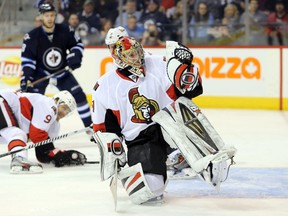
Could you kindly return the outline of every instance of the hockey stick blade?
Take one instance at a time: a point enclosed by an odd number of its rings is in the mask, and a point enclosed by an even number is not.
[[[0,158],[17,153],[21,151],[27,150],[33,148],[47,144],[51,142],[53,142],[60,139],[66,138],[73,135],[83,132],[88,131],[86,130],[91,130],[90,127],[87,127],[82,129],[73,131],[65,134],[63,134],[59,136],[42,141],[28,145],[26,147],[13,151],[8,152],[3,154],[0,154]]]

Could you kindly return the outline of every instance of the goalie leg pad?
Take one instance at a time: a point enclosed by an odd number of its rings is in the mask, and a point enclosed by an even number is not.
[[[171,105],[156,113],[151,119],[161,125],[165,140],[172,146],[177,146],[189,164],[193,169],[198,174],[206,170],[212,161],[216,161],[220,162],[233,157],[237,150],[232,146],[225,145],[221,138],[207,119],[201,112],[199,108],[189,99],[182,97],[180,97]],[[210,178],[203,178],[210,180],[207,182],[211,182],[212,173],[209,173]]]
[[[163,193],[165,188],[163,176],[159,175],[151,174],[146,174],[144,175],[141,164],[140,163],[136,164],[136,165],[122,169],[118,174],[118,176],[122,183],[131,200],[134,204],[143,204],[154,201],[154,200],[158,202],[159,201],[159,197],[163,199]]]
[[[115,161],[118,160],[119,165],[123,167],[126,163],[126,154],[123,147],[121,139],[116,135],[117,134],[107,132],[103,133],[99,131],[95,133],[94,132],[93,137],[97,144],[99,149],[101,158],[100,161],[100,173],[101,181],[103,181],[108,179],[115,173],[114,164],[115,166]]]

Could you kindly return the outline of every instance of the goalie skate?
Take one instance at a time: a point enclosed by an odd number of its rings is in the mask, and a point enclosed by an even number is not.
[[[196,172],[191,168],[185,168],[183,169],[175,172],[174,170],[167,170],[167,176],[169,180],[186,180],[193,179],[198,176]]]
[[[171,158],[170,159],[170,155],[169,155],[167,160],[166,162],[167,170],[174,170],[175,172],[180,171],[185,168],[189,167],[189,165],[186,161],[182,154],[181,154],[179,150],[176,150],[175,156],[174,154]],[[174,153],[174,152],[172,153],[173,155]]]
[[[230,159],[228,155],[226,154],[221,154],[221,151],[219,155],[218,153],[218,156],[211,160],[206,169],[198,175],[202,178],[202,179],[210,184],[215,187],[218,192],[220,189],[220,184],[226,180],[227,179],[230,165],[234,164],[233,158],[231,158],[231,163],[228,167],[227,160],[229,160]]]
[[[168,158],[166,162],[167,170],[167,176],[169,180],[176,180],[191,179],[198,175],[194,172],[185,159],[179,150],[176,150],[174,154],[174,152],[168,156]]]
[[[35,162],[31,162],[24,158],[20,156],[16,156],[12,159],[10,167],[10,173],[13,174],[27,174],[42,173],[43,171],[42,165]]]

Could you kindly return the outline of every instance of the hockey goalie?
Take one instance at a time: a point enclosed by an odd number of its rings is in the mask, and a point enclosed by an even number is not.
[[[131,201],[136,204],[145,204],[163,201],[163,194],[167,181],[167,169],[166,165],[167,149],[169,145],[181,153],[193,171],[200,176],[203,180],[217,188],[228,177],[228,161],[232,159],[236,151],[235,147],[225,145],[220,137],[206,118],[190,99],[202,93],[201,77],[198,72],[198,68],[192,64],[193,56],[190,49],[176,42],[170,41],[166,42],[166,61],[162,56],[150,55],[145,55],[141,44],[131,37],[121,37],[114,46],[112,58],[116,58],[117,69],[107,73],[99,79],[94,88],[93,97],[93,121],[94,139],[98,144],[101,156],[100,167],[102,180],[112,179],[110,185],[116,187],[115,180],[120,179]],[[117,192],[114,188],[112,192],[117,198]],[[127,158],[124,150],[127,149]]]

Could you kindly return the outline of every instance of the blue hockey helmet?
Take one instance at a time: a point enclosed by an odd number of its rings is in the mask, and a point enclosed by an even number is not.
[[[56,10],[54,6],[52,5],[54,4],[48,3],[44,3],[40,5],[39,8],[39,13],[42,14],[46,12],[48,12],[52,11],[56,12]]]

